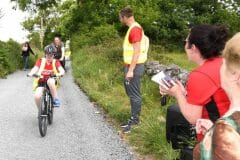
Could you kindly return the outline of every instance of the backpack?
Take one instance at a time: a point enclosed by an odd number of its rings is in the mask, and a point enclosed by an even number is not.
[[[144,33],[144,38],[143,36],[145,43],[145,48],[146,46],[145,51],[146,55],[147,54],[149,49],[149,39]]]

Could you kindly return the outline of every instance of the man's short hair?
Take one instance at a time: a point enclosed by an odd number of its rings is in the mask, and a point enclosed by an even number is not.
[[[124,17],[122,16],[128,17],[128,18],[133,16],[133,12],[131,8],[127,6],[127,7],[124,8],[119,12],[122,17]]]

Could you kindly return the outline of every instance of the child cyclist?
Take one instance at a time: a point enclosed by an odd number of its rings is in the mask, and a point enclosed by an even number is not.
[[[63,68],[58,60],[53,59],[56,52],[56,48],[52,45],[48,45],[44,48],[45,56],[45,57],[37,60],[34,67],[32,69],[28,75],[28,76],[32,76],[35,74],[40,75],[38,76],[50,75],[63,76],[65,72]],[[58,107],[60,106],[60,102],[58,98],[57,91],[55,83],[56,80],[53,78],[49,77],[48,81],[47,79],[47,84],[50,90],[51,94],[53,98],[53,105],[54,107]],[[40,103],[40,99],[42,95],[43,91],[43,78],[40,78],[38,82],[37,89],[36,87],[35,95],[34,99],[37,106],[39,109]]]

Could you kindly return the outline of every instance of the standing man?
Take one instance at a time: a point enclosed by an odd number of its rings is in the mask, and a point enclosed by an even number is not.
[[[63,68],[65,69],[65,58],[64,54],[65,56],[65,51],[63,42],[61,41],[60,37],[56,36],[54,38],[53,45],[56,47],[57,51],[54,57],[54,59],[58,59],[60,62]]]
[[[123,48],[124,70],[124,83],[125,89],[127,94],[130,99],[131,107],[131,116],[127,123],[122,125],[121,127],[123,128],[123,132],[126,133],[130,132],[132,124],[133,125],[134,125],[138,124],[140,120],[139,118],[141,109],[142,101],[140,89],[141,78],[144,72],[144,63],[145,63],[147,59],[148,39],[144,34],[144,32],[141,26],[135,21],[132,9],[128,7],[125,7],[120,11],[119,16],[120,20],[122,24],[128,26],[129,28],[125,36],[123,44]]]

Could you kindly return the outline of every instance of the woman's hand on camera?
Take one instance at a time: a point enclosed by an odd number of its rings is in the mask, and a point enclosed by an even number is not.
[[[198,119],[196,123],[196,130],[197,134],[201,134],[205,135],[206,133],[213,125],[212,121],[207,119]]]
[[[184,87],[180,81],[176,80],[177,81],[172,80],[169,82],[165,82],[167,81],[163,82],[165,81],[160,82],[159,88],[160,90],[160,94],[163,95],[168,95],[175,96],[180,93],[181,94],[182,94],[186,95],[186,91]]]

